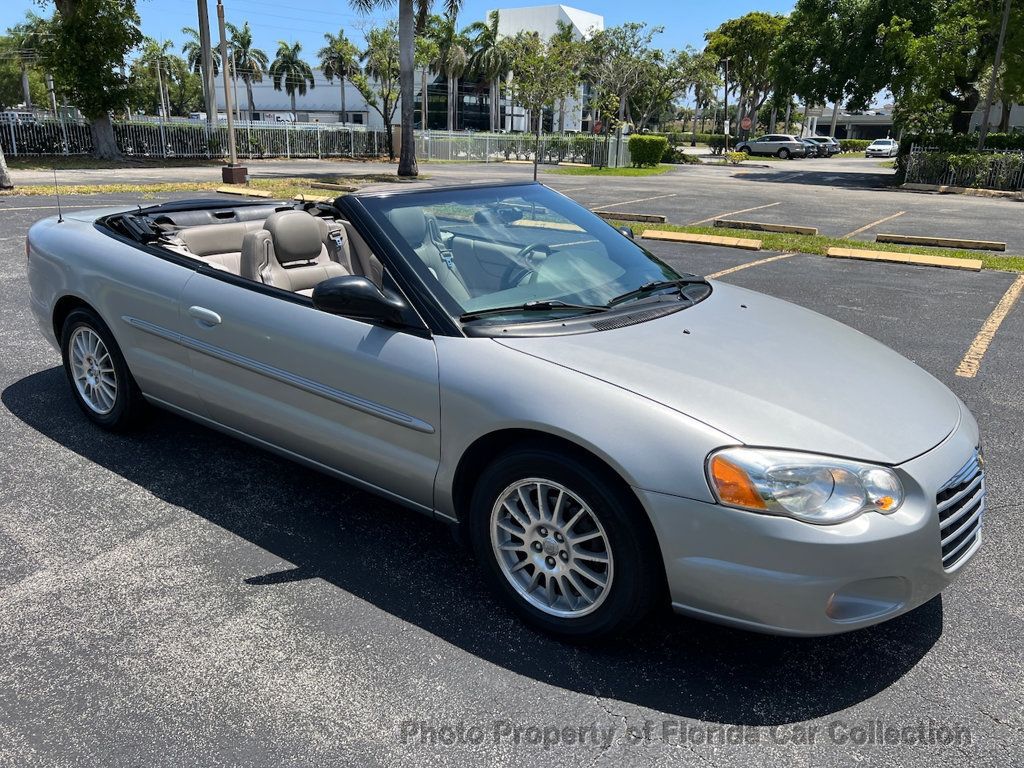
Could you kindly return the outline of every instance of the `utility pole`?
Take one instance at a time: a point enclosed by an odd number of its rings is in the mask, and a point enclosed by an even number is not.
[[[724,108],[724,118],[723,125],[725,137],[724,153],[727,154],[729,150],[730,127],[729,123],[728,102],[729,78],[729,57],[724,58],[724,92],[723,96]]]
[[[234,127],[234,116],[232,106],[231,73],[233,69],[228,58],[228,54],[224,6],[221,0],[217,0],[217,13],[220,44],[221,68],[224,84],[225,108],[227,123],[229,164],[222,169],[222,178],[224,182],[229,184],[244,183],[247,169],[237,166],[236,145]]]
[[[1000,31],[995,54],[995,59],[990,79],[983,118],[979,131],[978,150],[984,149],[985,142],[988,134],[992,103],[997,78],[1000,67],[1011,8],[1011,0],[1005,0]]]
[[[216,120],[217,113],[216,108],[215,79],[213,68],[213,61],[207,0],[197,0],[201,54],[201,63],[207,122],[208,128],[213,126]]]

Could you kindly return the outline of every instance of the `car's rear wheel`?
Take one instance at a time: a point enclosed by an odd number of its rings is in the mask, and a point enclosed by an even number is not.
[[[523,448],[502,456],[484,472],[475,488],[467,521],[472,547],[492,585],[526,621],[542,630],[579,639],[594,639],[622,632],[648,613],[660,594],[663,567],[650,528],[635,498],[606,477],[607,473],[575,457],[543,448]]]
[[[64,321],[61,337],[62,359],[73,397],[85,415],[100,427],[114,431],[124,430],[136,424],[144,408],[144,400],[108,327],[91,309],[80,308],[72,311]]]
[[[776,155],[781,159],[789,159],[791,154],[789,150],[785,148],[781,148]]]

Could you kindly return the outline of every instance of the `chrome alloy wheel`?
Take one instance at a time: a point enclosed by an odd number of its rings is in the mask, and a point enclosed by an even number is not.
[[[545,613],[562,618],[577,618],[595,611],[607,597],[613,579],[613,559],[608,537],[600,521],[590,508],[569,489],[555,482],[538,478],[530,478],[514,482],[499,495],[490,515],[490,531],[493,553],[504,576],[523,599]]]
[[[100,415],[107,415],[114,407],[117,395],[117,383],[112,359],[102,339],[93,329],[86,326],[80,326],[73,331],[69,341],[69,355],[74,383],[79,394],[90,410]]]

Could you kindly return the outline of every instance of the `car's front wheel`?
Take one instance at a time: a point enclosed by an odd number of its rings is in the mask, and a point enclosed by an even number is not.
[[[82,308],[71,312],[64,321],[61,337],[61,346],[63,363],[74,399],[88,418],[101,427],[113,431],[124,430],[136,424],[144,408],[144,400],[107,325],[90,309]]]
[[[648,613],[661,593],[663,566],[648,523],[635,498],[592,463],[545,448],[524,448],[505,455],[484,471],[475,488],[467,522],[472,546],[491,584],[525,620],[542,630],[579,639],[594,639],[622,632]]]

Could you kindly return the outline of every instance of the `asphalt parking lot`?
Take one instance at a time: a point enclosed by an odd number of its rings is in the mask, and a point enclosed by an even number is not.
[[[958,364],[1017,275],[994,271],[975,273],[787,255],[657,243],[645,245],[680,268],[779,296],[836,318],[893,347],[951,387],[972,408],[984,435],[989,493],[983,548],[960,579],[940,597],[894,621],[848,635],[806,640],[765,637],[662,614],[613,646],[581,647],[563,644],[525,628],[487,593],[468,557],[442,528],[411,512],[170,415],[155,413],[146,432],[116,437],[92,428],[73,405],[56,353],[38,335],[26,301],[24,234],[32,221],[51,212],[48,198],[4,197],[0,202],[0,686],[0,765],[621,765],[626,764],[980,766],[1019,766],[1024,745],[1024,614],[1019,554],[1024,544],[1024,392],[1024,305],[1010,309],[972,379],[955,375]],[[905,207],[897,222],[949,223],[959,234],[1018,243],[1010,252],[1024,252],[1021,204],[946,198],[846,187],[846,209],[813,207],[825,184],[740,179],[718,180],[681,175],[597,183],[561,176],[551,182],[591,207],[666,194],[642,205],[678,223],[783,200],[748,217],[817,210],[812,224],[845,233]],[[905,736],[880,744],[874,723],[899,729],[921,725],[924,744]],[[970,743],[942,744],[942,728],[968,730]],[[95,206],[126,197],[65,198],[65,205]],[[861,727],[876,743],[858,744]]]

